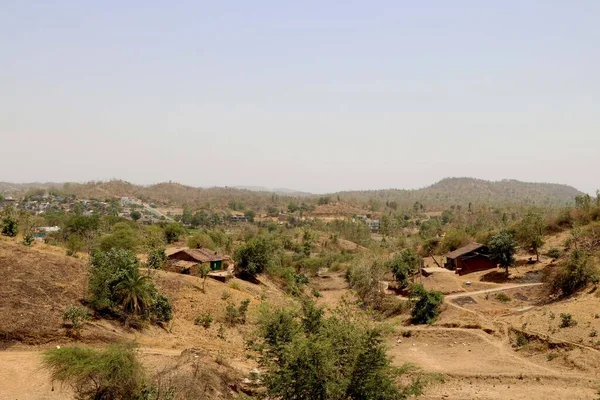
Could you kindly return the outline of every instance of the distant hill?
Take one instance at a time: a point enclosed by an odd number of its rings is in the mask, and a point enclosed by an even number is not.
[[[259,186],[234,186],[234,188],[243,190],[247,190],[257,192],[264,192],[273,193],[290,196],[311,196],[312,194],[307,192],[303,192],[292,189],[284,188],[270,188]]]
[[[409,206],[418,201],[429,207],[447,207],[452,205],[485,204],[496,206],[503,205],[521,205],[560,206],[573,203],[575,196],[583,193],[569,185],[546,183],[532,183],[513,180],[490,181],[464,177],[462,178],[446,178],[428,187],[412,190],[396,189],[361,191],[347,191],[334,194],[348,202],[365,203],[374,199],[383,202],[395,201],[402,206]]]
[[[0,192],[24,192],[33,188],[55,188],[67,195],[75,195],[80,198],[103,199],[114,197],[135,197],[147,202],[173,206],[188,206],[194,208],[211,208],[224,209],[233,202],[237,202],[248,208],[259,210],[274,205],[284,210],[291,201],[298,203],[306,202],[316,205],[318,199],[324,197],[363,209],[370,209],[373,203],[396,202],[399,208],[410,208],[417,201],[423,204],[428,210],[445,208],[455,205],[468,206],[469,203],[496,206],[561,206],[573,203],[575,196],[583,193],[568,185],[544,183],[531,183],[512,180],[490,181],[471,178],[447,178],[427,187],[413,190],[395,189],[356,191],[346,191],[324,195],[317,195],[285,189],[272,189],[251,186],[199,188],[172,182],[167,182],[146,186],[138,185],[120,180],[57,184],[51,183],[32,183],[22,184],[0,183]]]

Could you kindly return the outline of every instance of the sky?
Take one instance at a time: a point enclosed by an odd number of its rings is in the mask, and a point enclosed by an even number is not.
[[[124,180],[140,184],[174,181],[195,186],[251,185],[322,193],[350,189],[418,188],[452,176],[564,183],[590,193],[599,188],[600,146],[600,1],[580,1],[332,1],[52,1],[0,0],[0,182]]]

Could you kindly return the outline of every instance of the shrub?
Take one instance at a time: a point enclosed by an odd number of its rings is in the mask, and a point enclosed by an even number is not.
[[[525,346],[529,343],[529,341],[526,336],[522,333],[518,333],[517,335],[516,342],[516,347],[519,348]]]
[[[26,233],[23,239],[23,245],[27,246],[27,247],[31,246],[34,240],[34,236],[33,235],[31,232],[27,232],[29,233]]]
[[[153,249],[149,252],[147,264],[149,268],[158,269],[162,269],[167,262],[168,258],[164,249],[160,248],[161,249]]]
[[[118,223],[113,226],[111,233],[101,237],[99,246],[101,250],[106,251],[113,249],[120,249],[132,251],[136,250],[139,244],[137,233],[128,223]]]
[[[259,327],[259,339],[254,347],[259,353],[259,363],[265,372],[261,378],[267,390],[268,398],[291,399],[370,399],[387,400],[408,398],[408,393],[418,394],[418,385],[403,388],[399,386],[396,380],[401,371],[392,367],[389,359],[386,358],[385,347],[381,332],[368,325],[355,320],[349,310],[339,310],[326,318],[321,310],[309,302],[304,305],[299,320],[294,313],[283,309],[267,310],[261,315]]]
[[[560,257],[561,253],[562,252],[558,249],[556,248],[552,248],[547,252],[547,256],[553,259],[557,259]]]
[[[572,294],[585,287],[588,283],[592,282],[594,278],[599,273],[594,266],[590,265],[589,258],[582,250],[573,250],[570,255],[568,260],[563,264],[559,270],[551,279],[550,283],[552,290],[563,296],[567,296]]]
[[[14,237],[17,235],[18,231],[18,221],[14,218],[10,216],[6,216],[3,220],[2,223],[2,227],[1,234],[10,237]]]
[[[563,328],[571,327],[577,325],[577,321],[576,321],[572,319],[572,315],[567,313],[560,313],[561,321],[560,327]]]
[[[246,316],[250,300],[246,299],[241,302],[240,307],[236,307],[233,303],[229,302],[226,307],[226,313],[225,320],[228,325],[233,326],[237,324],[246,324]]]
[[[441,311],[441,307],[444,300],[443,294],[438,291],[428,291],[420,284],[416,284],[411,288],[410,293],[411,301],[415,301],[411,312],[412,322],[418,324],[429,324],[433,323]]]
[[[212,315],[207,312],[202,314],[195,319],[195,325],[200,325],[204,327],[205,329],[209,328],[213,320]]]
[[[245,245],[240,247],[235,251],[234,258],[236,265],[238,274],[242,277],[253,278],[258,274],[264,271],[269,266],[272,261],[272,255],[274,250],[274,246],[267,238],[261,237],[256,237],[249,240]]]
[[[85,309],[75,306],[69,306],[63,313],[63,321],[69,321],[71,325],[69,332],[75,334],[73,335],[78,336],[82,327],[83,327],[83,322],[90,319],[90,314]]]
[[[183,235],[186,232],[184,227],[181,224],[177,223],[172,223],[165,226],[164,231],[165,239],[169,244],[174,242],[178,240],[182,234]]]
[[[230,291],[228,290],[223,290],[222,294],[221,295],[221,299],[224,300],[224,301],[230,299],[232,295]]]
[[[511,301],[511,298],[506,294],[502,292],[499,293],[495,295],[496,299],[501,302],[506,303]]]
[[[188,247],[193,248],[202,248],[215,249],[215,244],[212,238],[206,233],[199,232],[195,234],[188,239]]]
[[[71,385],[78,399],[103,399],[138,400],[143,390],[144,381],[143,368],[140,362],[136,359],[133,347],[126,345],[112,345],[104,350],[97,350],[81,347],[71,347],[49,350],[44,353],[43,360],[44,366],[50,370],[52,380]]]
[[[422,262],[421,257],[417,253],[410,249],[405,249],[397,256],[386,264],[392,272],[402,288],[408,287],[409,281],[408,282],[409,277],[418,272]]]
[[[114,249],[107,252],[96,251],[92,254],[90,274],[88,285],[91,296],[90,304],[96,310],[102,312],[107,311],[117,313],[123,313],[159,322],[168,322],[172,317],[172,309],[167,297],[158,293],[149,276],[140,275],[138,261],[134,254],[125,250]]]

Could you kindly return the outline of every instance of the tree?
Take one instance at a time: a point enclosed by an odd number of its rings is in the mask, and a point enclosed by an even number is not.
[[[199,265],[198,274],[200,278],[201,278],[203,283],[202,287],[202,291],[205,292],[205,286],[207,278],[211,270],[209,263],[202,263]]]
[[[492,237],[489,242],[490,256],[499,263],[499,266],[506,269],[506,275],[508,278],[509,272],[509,267],[515,264],[515,260],[514,255],[516,251],[516,244],[511,233],[506,230],[502,230],[499,234]]]
[[[410,295],[411,301],[415,301],[411,312],[412,322],[418,324],[429,324],[433,323],[441,311],[441,307],[444,300],[443,294],[438,291],[428,291],[420,284],[416,284],[411,288]]]
[[[10,237],[14,237],[17,235],[18,231],[18,221],[14,218],[10,216],[7,216],[3,219],[2,224],[2,235],[8,236]]]
[[[356,321],[356,314],[346,309],[334,311],[332,316],[324,317],[324,312],[313,304],[310,300],[303,305],[300,322],[295,314],[283,309],[265,311],[261,316],[259,323],[259,339],[255,346],[260,355],[259,363],[266,371],[263,378],[269,397],[285,400],[300,400],[304,399],[325,400],[360,400],[364,399],[387,400],[407,399],[409,393],[418,393],[417,383],[405,388],[396,385],[396,381],[399,371],[391,366],[390,360],[386,357],[384,341],[380,332],[363,321]]]
[[[100,247],[104,252],[114,248],[132,251],[136,250],[139,244],[138,238],[136,233],[132,227],[127,223],[121,222],[114,225],[112,229],[112,233],[105,235],[100,238]]]
[[[168,258],[164,249],[160,248],[156,248],[151,250],[148,255],[148,259],[147,264],[149,268],[156,269],[162,269],[167,262]]]
[[[112,249],[106,252],[98,250],[92,253],[90,274],[88,284],[89,292],[91,296],[90,305],[97,311],[103,312],[107,311],[119,314],[131,314],[158,322],[166,322],[172,318],[172,311],[168,298],[157,291],[149,277],[140,275],[139,270],[139,262],[132,252],[120,249]]]
[[[365,258],[355,263],[350,269],[348,275],[350,285],[355,291],[358,297],[363,303],[376,309],[380,309],[384,295],[384,291],[382,285],[383,278],[388,269],[385,263],[378,259],[372,258]]]
[[[185,208],[182,215],[181,220],[182,223],[186,225],[187,225],[191,224],[193,220],[193,216],[191,211],[189,208]]]
[[[165,237],[166,240],[169,244],[174,242],[178,240],[180,236],[184,234],[185,233],[185,229],[178,223],[172,223],[167,225],[166,225],[164,229]]]
[[[119,400],[136,400],[141,398],[144,381],[143,366],[136,358],[132,345],[109,345],[105,350],[98,350],[82,347],[71,347],[52,349],[43,353],[43,365],[50,370],[52,380],[71,385],[78,399]]]
[[[256,215],[255,211],[249,209],[244,212],[244,214],[245,216],[249,222],[254,222],[255,217]]]
[[[600,279],[600,275],[596,267],[591,264],[589,256],[582,250],[573,250],[570,254],[568,259],[551,278],[550,283],[552,290],[562,296],[568,296],[578,291],[586,286],[589,282]]]
[[[546,226],[541,214],[534,211],[529,211],[517,226],[516,231],[516,238],[520,245],[526,250],[535,252],[537,261],[539,261],[539,248],[544,245],[543,232]]]
[[[412,249],[405,249],[391,261],[389,261],[387,265],[394,275],[396,279],[400,284],[402,289],[408,287],[408,278],[418,272],[422,262],[422,258]]]
[[[142,216],[141,212],[140,212],[136,210],[132,210],[130,214],[131,218],[135,221],[138,221]]]
[[[138,269],[126,271],[124,278],[114,287],[120,303],[125,313],[136,315],[147,315],[152,302],[152,294],[153,288],[150,277],[141,275]]]
[[[274,246],[266,237],[254,237],[248,241],[245,245],[240,247],[235,251],[234,258],[238,272],[243,277],[254,278],[259,273],[263,272],[272,261]]]

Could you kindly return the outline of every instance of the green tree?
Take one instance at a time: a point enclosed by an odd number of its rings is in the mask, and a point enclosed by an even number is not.
[[[193,220],[193,216],[191,211],[190,209],[186,207],[183,212],[181,219],[181,222],[186,225],[187,225],[191,224]]]
[[[249,209],[244,212],[244,214],[245,216],[249,222],[254,222],[255,217],[256,215],[255,211]]]
[[[150,277],[141,275],[138,269],[134,269],[126,272],[122,280],[114,287],[119,301],[125,313],[136,315],[147,315],[152,302],[152,293],[154,289],[152,285]]]
[[[202,280],[202,291],[205,292],[205,288],[207,277],[208,277],[211,270],[209,263],[202,263],[199,265],[198,274],[199,276]]]
[[[254,278],[258,274],[262,272],[271,264],[273,256],[274,248],[273,244],[266,237],[255,237],[251,239],[244,245],[235,250],[234,259],[236,264],[237,272],[243,277]]]
[[[134,221],[138,221],[142,216],[141,212],[137,211],[138,210],[133,210],[132,212],[131,210],[130,216]]]
[[[4,235],[10,237],[14,237],[17,235],[18,231],[18,221],[14,218],[10,216],[5,216],[2,222],[2,235]]]
[[[112,249],[108,251],[93,251],[91,258],[91,267],[88,285],[90,296],[90,305],[96,310],[102,312],[109,311],[117,313],[131,314],[158,322],[165,322],[171,319],[172,315],[171,305],[166,297],[157,291],[149,277],[140,275],[138,260],[132,252],[121,249]]]
[[[148,259],[147,264],[149,268],[156,269],[162,269],[167,262],[168,258],[164,249],[160,248],[156,248],[151,250],[148,255]]]
[[[563,296],[568,296],[582,289],[589,283],[600,278],[598,270],[590,261],[590,257],[581,250],[573,250],[570,254],[568,259],[551,278],[550,283],[553,291]]]
[[[434,322],[440,313],[444,298],[442,293],[438,291],[428,291],[420,284],[416,284],[411,288],[410,297],[414,304],[411,312],[412,322],[418,324],[430,324]]]
[[[516,244],[512,235],[508,230],[503,230],[499,233],[491,238],[488,245],[490,250],[490,254],[491,258],[497,261],[500,267],[505,268],[507,278],[509,274],[509,267],[515,265],[515,260],[514,255],[516,251]]]
[[[387,265],[394,275],[396,279],[400,284],[402,288],[408,287],[409,283],[408,278],[418,272],[423,260],[413,249],[404,249],[401,253],[388,262]]]
[[[136,250],[139,244],[138,236],[136,232],[128,223],[121,222],[114,225],[110,234],[105,235],[100,238],[100,247],[103,251],[107,251],[113,248],[132,251]]]
[[[178,240],[182,234],[183,235],[186,232],[184,227],[180,225],[182,224],[176,223],[172,223],[165,226],[164,231],[166,241],[170,244]]]
[[[539,249],[544,245],[543,234],[546,225],[541,214],[535,211],[529,211],[517,226],[516,231],[516,238],[520,245],[526,250],[535,252],[537,261],[539,261]]]
[[[416,384],[403,388],[395,384],[399,371],[393,368],[385,352],[385,345],[380,332],[363,323],[351,318],[349,310],[338,310],[328,317],[323,317],[323,312],[311,302],[304,305],[300,321],[292,312],[281,309],[263,312],[259,324],[259,339],[255,346],[260,355],[259,363],[266,371],[263,378],[269,397],[290,400],[312,399],[317,400],[352,400],[373,399],[377,400],[406,399],[409,394],[419,392]]]

